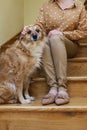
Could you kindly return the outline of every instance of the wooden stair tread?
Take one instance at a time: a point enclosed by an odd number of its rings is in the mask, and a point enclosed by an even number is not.
[[[41,99],[37,99],[30,104],[26,105],[18,104],[14,104],[10,105],[12,104],[5,105],[1,105],[0,108],[0,113],[1,111],[6,112],[7,110],[7,112],[11,111],[9,112],[15,111],[13,112],[17,111],[15,112],[21,111],[19,112],[24,111],[38,111],[36,112],[41,111],[48,111],[46,112],[51,111],[51,112],[55,111],[59,111],[57,112],[62,111],[62,112],[65,111],[63,112],[70,111],[81,111],[79,112],[83,111],[87,111],[87,96],[86,98],[78,97],[73,97],[75,98],[71,98],[70,103],[66,104],[67,105],[58,106],[54,104],[50,105],[43,106],[41,103]]]
[[[87,42],[85,43],[84,41],[83,43],[79,43],[80,46],[83,47],[87,47]]]
[[[77,57],[73,58],[67,60],[71,62],[72,60],[72,62],[77,61],[75,62],[81,61],[82,62],[87,61],[87,57]]]
[[[79,76],[75,77],[67,77],[67,80],[72,81],[87,81],[87,76]]]
[[[87,76],[83,76],[71,77],[70,76],[66,78],[68,79],[66,80],[73,81],[87,81]],[[45,81],[47,80],[43,77],[35,77],[37,78],[33,78],[32,81],[33,82],[35,82],[38,81],[36,82],[41,81]]]

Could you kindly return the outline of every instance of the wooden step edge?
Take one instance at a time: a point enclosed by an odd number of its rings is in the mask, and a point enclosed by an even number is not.
[[[78,44],[82,47],[87,47],[87,43],[80,43]]]
[[[78,77],[67,77],[67,81],[87,81],[87,76],[80,76]],[[37,78],[33,78],[31,84],[32,82],[36,82],[43,81],[41,82],[46,81],[46,79],[42,77],[43,78],[38,77]]]
[[[11,105],[12,106],[6,105],[8,106],[0,106],[0,112],[18,112],[16,113],[23,112],[87,112],[87,106],[68,106],[70,105],[66,106],[65,105],[63,106],[48,106],[50,105],[46,106],[28,106],[30,105],[24,106],[20,106],[22,105],[17,106]]]
[[[77,76],[71,77],[70,76],[66,78],[68,79],[66,80],[71,81],[87,81],[87,76],[81,76],[75,77]]]
[[[78,57],[74,58],[68,59],[69,62],[87,62],[87,57]]]

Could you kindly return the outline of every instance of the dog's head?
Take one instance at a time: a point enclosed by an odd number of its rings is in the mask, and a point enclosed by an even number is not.
[[[25,29],[23,30],[21,38],[26,40],[30,42],[35,42],[36,41],[43,40],[43,39],[45,36],[45,32],[37,25],[32,25],[25,27]]]
[[[39,53],[42,53],[43,49],[45,44],[43,44],[47,42],[47,39],[44,31],[37,25],[30,25],[32,26],[27,26],[24,28],[19,41],[21,41],[18,43],[22,43],[18,45],[23,45],[26,50],[31,52],[32,54],[30,55],[35,56]]]

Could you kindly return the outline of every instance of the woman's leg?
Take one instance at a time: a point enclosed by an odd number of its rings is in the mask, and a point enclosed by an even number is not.
[[[47,79],[48,84],[51,88],[48,94],[48,95],[45,96],[42,101],[42,104],[46,104],[53,103],[55,99],[56,104],[60,105],[61,104],[67,103],[69,102],[69,98],[66,88],[66,78],[67,74],[66,76],[67,70],[67,54],[68,56],[68,57],[72,57],[76,54],[77,50],[77,45],[75,44],[74,43],[63,36],[59,35],[55,35],[54,37],[54,35],[49,39],[49,43],[45,45],[43,57],[42,63],[43,61],[43,67],[46,73]],[[59,88],[59,90],[57,94],[56,99],[55,97],[57,90],[58,86]],[[51,51],[50,49],[51,47]]]
[[[58,105],[64,104],[69,102],[69,97],[67,91],[66,87],[67,88],[66,84],[67,80],[66,81],[67,75],[67,57],[74,57],[76,54],[78,49],[78,45],[69,40],[64,36],[60,35],[53,35],[52,37],[51,35],[50,41],[50,45],[52,56],[53,61],[56,75],[58,86],[59,87],[57,95],[55,99],[55,103]]]
[[[58,85],[56,80],[54,67],[51,55],[50,51],[49,42],[45,44],[43,55],[42,60],[42,66],[46,74],[46,77],[47,83],[50,88],[50,90],[48,94],[43,97],[42,102],[43,105],[49,104],[54,102],[55,101],[55,97],[57,93],[57,89]]]

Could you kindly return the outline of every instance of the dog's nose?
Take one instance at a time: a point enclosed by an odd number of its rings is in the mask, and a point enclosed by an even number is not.
[[[37,36],[38,35],[34,34],[32,36],[34,40],[37,40]]]

